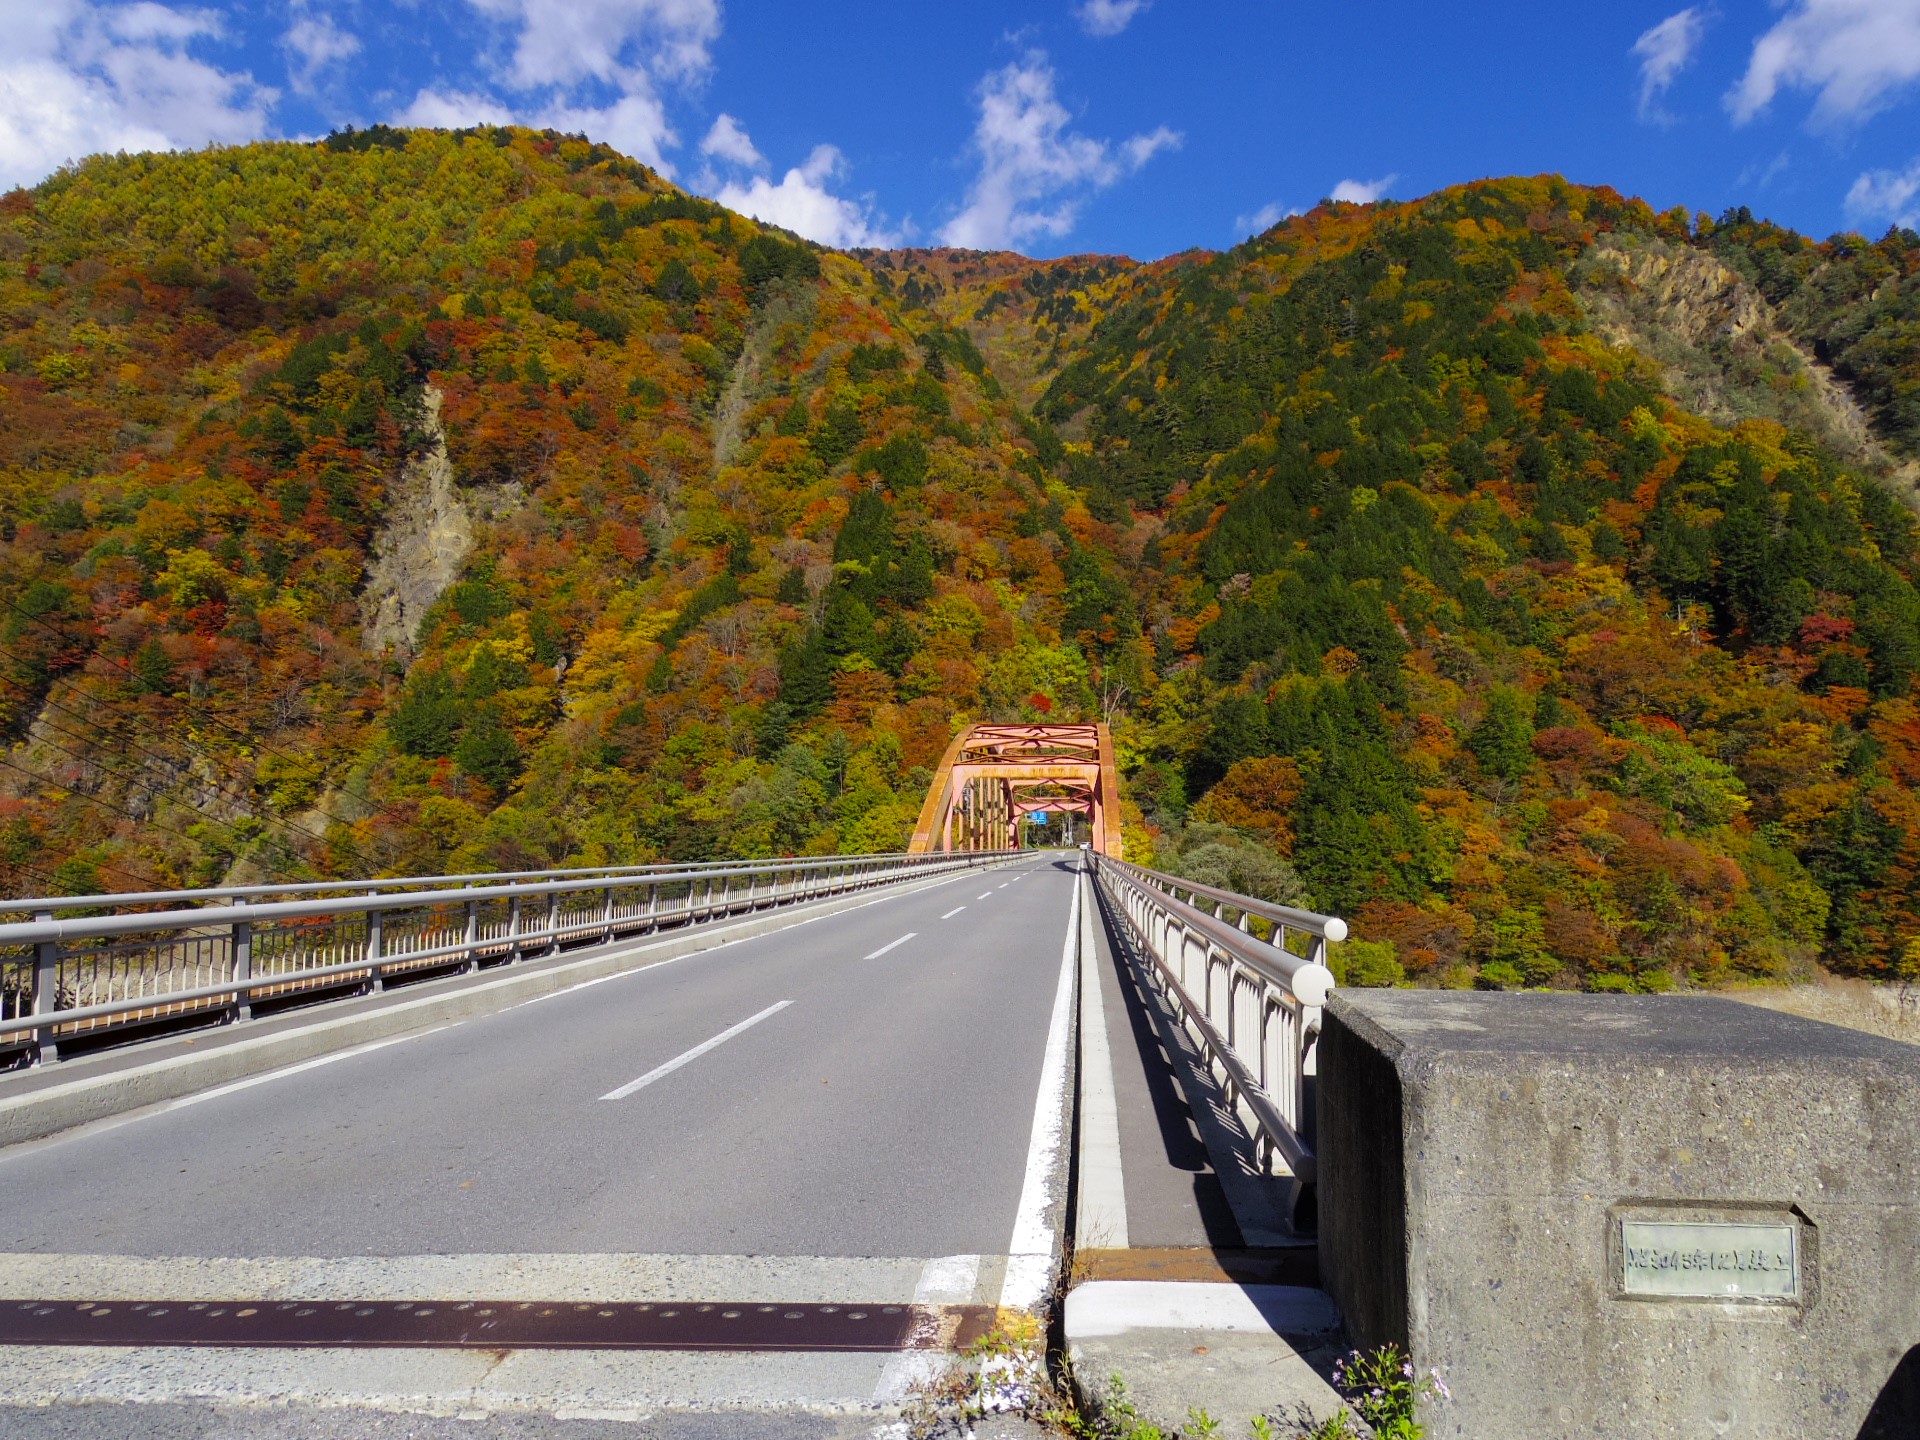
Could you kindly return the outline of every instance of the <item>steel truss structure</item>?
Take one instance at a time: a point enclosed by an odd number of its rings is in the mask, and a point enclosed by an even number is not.
[[[1104,724],[979,724],[964,730],[950,745],[933,780],[908,850],[913,853],[1019,848],[1024,817],[1041,811],[1088,815],[1094,851],[1117,858],[1122,854],[1116,766],[1110,733]]]

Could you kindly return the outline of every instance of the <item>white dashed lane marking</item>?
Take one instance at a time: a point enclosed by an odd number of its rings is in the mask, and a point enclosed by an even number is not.
[[[788,1007],[793,1002],[784,1000],[772,1005],[670,1060],[632,1081],[601,1096],[601,1100],[616,1101],[624,1098],[673,1072],[769,1017]]]

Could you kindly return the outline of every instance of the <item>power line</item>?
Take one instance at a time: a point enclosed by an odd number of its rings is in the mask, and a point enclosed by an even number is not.
[[[257,737],[208,711],[203,713],[203,718],[264,753],[271,754],[294,763],[301,763],[300,758],[268,745]],[[74,644],[74,638],[41,617],[22,608],[12,599],[0,597],[0,605],[43,629],[65,643]],[[117,667],[134,680],[140,680],[127,662],[102,652],[95,644],[89,647],[89,654]],[[437,837],[420,825],[396,815],[388,814],[385,818],[419,834],[436,846],[440,843]],[[336,824],[345,825],[349,823],[316,803],[314,808],[326,818]]]
[[[0,867],[37,877],[51,884],[56,880],[56,876],[45,868],[22,861],[16,862],[0,861]],[[124,877],[149,890],[159,888],[158,883],[147,877],[143,877],[113,865],[102,862],[97,864],[97,868],[111,871]],[[36,898],[32,897],[9,897],[14,898]]]
[[[325,835],[315,833],[279,817],[256,810],[252,798],[242,791],[223,785],[217,780],[206,780],[206,784],[216,792],[240,803],[251,817],[323,846],[331,843]],[[49,695],[41,698],[41,705],[57,710],[94,729],[110,743],[132,749],[162,764],[173,765],[173,758],[115,734],[106,725],[62,704]],[[41,722],[83,744],[102,743],[55,725],[42,715]],[[216,763],[211,756],[183,741],[188,753],[212,764]],[[374,861],[355,847],[351,849],[354,859],[370,866]],[[0,655],[5,655],[19,663],[25,663],[20,656],[0,646]]]
[[[121,816],[135,823],[161,831],[196,846],[200,843],[184,832],[150,817],[143,818],[94,794],[60,782],[1,757],[0,764],[52,788],[65,791],[70,795]],[[74,759],[87,763],[85,757],[75,755],[56,745],[54,748]],[[150,794],[159,799],[158,791],[150,788]],[[215,824],[223,823],[208,817]],[[284,875],[286,871],[282,867],[280,873]]]
[[[40,736],[39,743],[83,765],[95,765],[133,785],[144,786],[152,800],[158,801],[168,797],[160,785],[138,773],[115,769],[96,756],[76,751]],[[209,822],[218,825],[231,824],[195,805],[175,798],[174,803],[199,815]],[[152,819],[142,820],[130,815],[138,822],[175,835],[191,844],[199,844],[192,837]],[[43,723],[50,729],[83,745],[93,744],[88,738],[43,719]],[[283,877],[295,878],[285,865],[275,862],[271,867]],[[91,798],[87,793],[49,780],[48,784]]]
[[[138,875],[110,862],[88,862],[95,863],[97,867],[119,875],[150,891],[167,888],[151,877]],[[56,784],[1,757],[0,764],[28,775],[50,785]],[[55,876],[41,868],[21,863],[16,868],[23,869],[40,876],[50,882],[54,880]],[[83,792],[69,791],[83,799],[95,800]],[[56,786],[55,788],[67,789],[70,787]]]

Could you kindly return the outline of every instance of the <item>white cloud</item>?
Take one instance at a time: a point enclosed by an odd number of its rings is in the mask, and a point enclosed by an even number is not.
[[[219,36],[219,21],[208,11],[175,9],[152,2],[105,8],[80,0],[0,0],[0,32],[8,36],[0,67],[0,185],[35,183],[62,163],[96,152],[161,150],[251,140],[263,134],[276,91],[255,83],[249,73],[223,70],[188,53],[190,44]]]
[[[1894,92],[1920,76],[1920,0],[1790,0],[1791,10],[1756,41],[1745,74],[1725,99],[1736,123],[1746,123],[1766,109],[1783,89],[1802,88],[1819,92],[1812,115],[1817,124],[1830,125],[1864,118],[1886,105]]]
[[[1074,11],[1087,34],[1102,37],[1114,36],[1125,30],[1135,17],[1149,6],[1152,0],[1086,0]]]
[[[358,53],[362,47],[357,37],[338,28],[328,16],[303,17],[290,26],[282,38],[283,47],[288,53],[290,78],[296,90],[306,93],[312,90],[321,71]]]
[[[1904,171],[1878,170],[1862,174],[1849,190],[1845,203],[1849,214],[1862,220],[1879,219],[1910,229],[1920,229],[1920,158],[1916,158]]]
[[[1165,128],[1126,140],[1116,151],[1109,143],[1079,135],[1068,128],[1071,117],[1054,94],[1054,71],[1044,55],[1036,52],[987,76],[979,88],[980,117],[972,141],[981,165],[963,208],[940,233],[943,244],[983,249],[1013,247],[1040,235],[1059,236],[1068,233],[1076,222],[1083,192],[1105,188],[1139,167],[1159,151],[1180,144],[1180,135]]]
[[[482,94],[453,90],[430,88],[422,89],[408,106],[394,115],[391,123],[400,126],[436,128],[462,128],[481,124],[504,125],[513,123],[513,113],[497,100]]]
[[[508,78],[517,89],[530,90],[591,79],[630,87],[640,71],[668,80],[695,80],[709,69],[711,45],[720,33],[719,0],[468,0],[482,14],[519,26]]]
[[[557,95],[545,102],[528,106],[510,105],[486,93],[424,87],[406,107],[392,115],[391,124],[436,128],[458,128],[482,124],[503,125],[515,123],[581,134],[606,143],[669,176],[675,173],[660,151],[673,136],[661,103],[650,92],[626,95],[606,106],[570,104]]]
[[[1379,201],[1399,178],[1397,174],[1390,174],[1377,180],[1367,181],[1344,179],[1335,186],[1330,197],[1333,201],[1356,204],[1369,204]]]
[[[510,107],[513,117],[531,124],[584,133],[614,146],[668,175],[675,173],[662,152],[678,143],[660,94],[660,85],[692,85],[703,79],[711,67],[711,48],[721,29],[719,0],[467,0],[473,10],[514,30],[512,57],[495,73],[498,85],[519,97]],[[439,113],[442,101],[479,102],[489,119],[508,109],[480,95],[423,90],[406,112]]]
[[[675,172],[662,153],[663,148],[675,143],[676,137],[668,121],[663,104],[651,90],[635,88],[607,106],[578,105],[557,100],[532,114],[530,124],[570,133],[581,133],[605,143],[669,176]]]
[[[1735,181],[1735,189],[1743,192],[1754,190],[1765,191],[1783,174],[1791,167],[1792,159],[1790,152],[1782,151],[1764,163],[1757,160],[1745,167]]]
[[[1249,215],[1238,215],[1232,224],[1235,235],[1243,238],[1262,234],[1283,220],[1304,213],[1297,207],[1284,206],[1280,201],[1272,201]]]
[[[1695,58],[1705,33],[1707,16],[1697,7],[1690,7],[1668,17],[1639,36],[1630,52],[1641,60],[1641,80],[1638,110],[1643,121],[1664,119],[1658,103],[1678,76]]]
[[[701,154],[757,171],[766,169],[767,161],[754,145],[743,126],[731,115],[723,112],[717,117],[700,147]]]
[[[1128,170],[1141,168],[1156,154],[1165,149],[1178,149],[1182,141],[1182,135],[1163,124],[1150,133],[1131,137],[1123,144],[1122,148]]]
[[[661,154],[661,144],[672,136],[662,105],[651,93],[629,94],[606,106],[573,105],[558,96],[535,106],[512,106],[486,93],[424,87],[406,107],[392,115],[391,123],[401,126],[456,128],[483,124],[502,125],[517,123],[571,133],[581,133],[608,144],[670,176],[674,171]]]
[[[789,169],[777,184],[762,174],[723,183],[713,197],[725,206],[767,223],[781,226],[822,244],[843,248],[889,248],[900,243],[900,233],[888,230],[874,214],[871,203],[852,200],[832,193],[827,183],[846,174],[846,160],[834,146],[817,145],[803,165]],[[742,129],[733,121],[728,142],[762,166],[766,163]],[[730,159],[717,148],[708,153]]]

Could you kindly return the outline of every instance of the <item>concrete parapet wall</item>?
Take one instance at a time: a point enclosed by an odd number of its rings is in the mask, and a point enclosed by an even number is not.
[[[1417,1364],[1442,1366],[1456,1399],[1430,1416],[1430,1434],[1486,1440],[1707,1440],[1876,1440],[1920,1436],[1920,1049],[1870,1035],[1708,998],[1338,991],[1329,1003],[1319,1062],[1321,1271],[1357,1345],[1407,1344]]]

